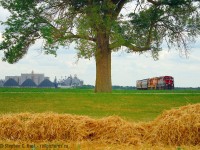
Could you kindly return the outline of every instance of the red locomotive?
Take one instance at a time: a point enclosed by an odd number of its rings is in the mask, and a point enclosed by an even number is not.
[[[174,89],[174,78],[171,76],[161,76],[159,77],[155,77],[141,80],[137,80],[136,83],[136,88],[139,90],[156,89]]]

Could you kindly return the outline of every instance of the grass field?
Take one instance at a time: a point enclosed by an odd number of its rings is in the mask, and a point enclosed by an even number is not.
[[[175,90],[165,91],[161,90],[157,91],[153,91],[121,90],[115,90],[109,94],[95,94],[93,90],[79,89],[40,89],[6,88],[0,88],[0,114],[9,113],[32,112],[36,113],[45,112],[67,113],[71,114],[82,115],[86,115],[95,118],[101,118],[107,116],[116,115],[121,117],[127,120],[136,122],[141,121],[150,121],[154,119],[165,110],[167,110],[185,105],[190,104],[200,103],[200,90]]]

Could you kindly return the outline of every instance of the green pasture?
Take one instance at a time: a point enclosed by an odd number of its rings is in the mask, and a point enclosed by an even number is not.
[[[48,112],[65,113],[80,115],[86,115],[95,118],[100,118],[112,115],[116,115],[130,121],[149,121],[154,119],[165,110],[167,110],[189,104],[200,103],[200,90],[185,90],[155,91],[121,90],[115,90],[111,93],[100,94],[96,94],[90,89],[39,89],[5,88],[0,88],[0,114],[9,113],[31,112],[32,113]]]

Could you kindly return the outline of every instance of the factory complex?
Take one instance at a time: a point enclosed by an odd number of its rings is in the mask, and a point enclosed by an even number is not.
[[[5,79],[0,80],[0,87],[16,87],[33,88],[64,88],[79,87],[83,85],[83,81],[79,79],[78,78],[75,74],[73,78],[71,75],[67,78],[66,77],[63,79],[57,80],[56,76],[53,82],[51,82],[49,77],[47,77],[43,74],[34,73],[34,71],[30,72],[32,73],[25,73],[20,75],[22,76],[5,76]]]

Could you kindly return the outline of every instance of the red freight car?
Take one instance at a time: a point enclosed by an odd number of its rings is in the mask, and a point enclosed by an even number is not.
[[[136,83],[136,88],[140,90],[144,89],[148,90],[146,89],[174,89],[174,78],[171,76],[161,76],[159,77],[155,77],[141,80],[137,80]]]

